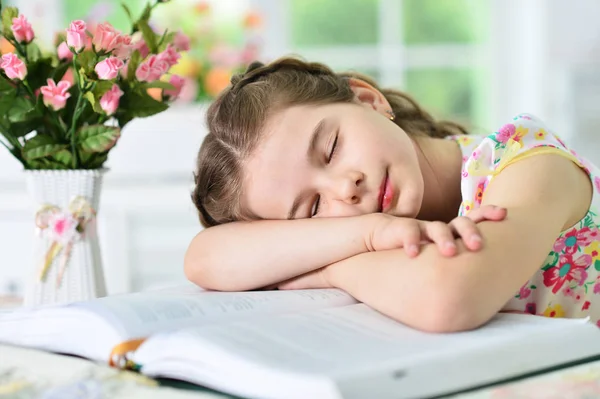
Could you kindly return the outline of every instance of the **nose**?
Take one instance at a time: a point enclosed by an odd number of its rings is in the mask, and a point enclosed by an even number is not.
[[[364,175],[357,171],[351,171],[337,178],[334,185],[333,195],[335,199],[350,204],[356,204],[360,201],[362,194],[362,183],[364,179]]]

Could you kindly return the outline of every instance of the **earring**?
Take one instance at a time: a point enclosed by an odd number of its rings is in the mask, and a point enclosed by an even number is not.
[[[393,111],[391,110],[386,110],[386,113],[390,114],[389,115],[389,119],[392,121],[394,121],[395,117],[395,115]]]

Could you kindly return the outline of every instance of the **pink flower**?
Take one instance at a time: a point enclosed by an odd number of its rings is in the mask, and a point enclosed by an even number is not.
[[[77,54],[84,49],[86,45],[88,38],[86,31],[87,26],[85,22],[81,20],[72,21],[69,27],[66,31],[67,33],[67,39],[66,41],[68,46],[74,49]]]
[[[34,38],[35,35],[30,23],[29,23],[24,15],[20,15],[16,18],[12,18],[12,26],[11,26],[13,34],[17,42],[24,43],[26,44],[31,42]]]
[[[530,302],[525,305],[525,311],[523,312],[528,313],[534,315],[536,314],[536,303],[534,302]]]
[[[572,254],[567,252],[560,256],[558,264],[549,268],[543,272],[543,282],[546,287],[552,287],[552,292],[555,294],[561,289],[564,284],[573,280],[580,281],[581,276],[580,272],[590,266],[592,259],[591,255],[581,255],[575,259]]]
[[[109,80],[113,79],[117,77],[120,69],[124,67],[124,62],[120,59],[116,57],[110,57],[100,62],[95,66],[95,70],[99,78],[103,80]]]
[[[169,68],[177,64],[180,57],[181,57],[179,53],[178,54],[174,47],[169,44],[165,50],[157,55],[158,60],[166,62],[168,64]]]
[[[139,81],[143,81],[150,82],[157,80],[169,69],[169,64],[163,60],[159,59],[157,55],[153,55],[148,58],[148,60],[137,67],[136,73],[136,77]]]
[[[117,41],[117,44],[113,52],[116,57],[122,60],[129,58],[134,47],[131,44],[131,37],[127,35],[120,35]]]
[[[47,79],[47,86],[42,86],[40,90],[43,96],[43,100],[45,105],[57,111],[65,107],[67,99],[70,97],[70,93],[68,91],[72,84],[67,81],[62,80],[57,84],[51,79]]]
[[[563,237],[559,237],[555,242],[553,248],[554,252],[560,252],[564,251],[567,253],[574,254],[578,250],[580,246],[585,247],[589,245],[594,239],[598,235],[596,231],[591,231],[589,227],[583,227],[582,229],[578,230],[575,228],[566,233]]]
[[[572,295],[574,302],[574,303],[578,303],[584,298],[585,294],[580,290],[576,291],[574,291]]]
[[[565,286],[565,287],[562,291],[563,295],[567,297],[570,297],[574,296],[574,291],[569,286]]]
[[[589,301],[585,301],[583,305],[582,306],[581,310],[583,311],[584,310],[588,310],[590,306],[591,302]]]
[[[79,236],[77,229],[78,221],[69,213],[58,212],[51,215],[48,220],[49,234],[52,240],[64,245]]]
[[[96,28],[96,30],[92,41],[94,48],[97,52],[102,51],[109,52],[116,48],[119,41],[120,32],[115,29],[110,23],[106,22],[99,24]]]
[[[593,293],[595,294],[599,294],[600,292],[600,282],[596,282],[596,283],[593,288]]]
[[[179,51],[189,51],[190,49],[190,38],[186,35],[180,31],[178,31],[173,40],[173,44],[176,50]]]
[[[595,176],[594,179],[594,185],[596,189],[596,190],[600,191],[600,177]]]
[[[511,124],[506,124],[499,130],[497,135],[496,136],[499,142],[503,143],[507,143],[510,138],[515,134],[516,130],[515,125]]]
[[[519,299],[525,299],[529,297],[532,291],[531,290],[528,286],[529,282],[528,280],[520,289],[519,292]]]
[[[111,89],[102,96],[100,100],[100,104],[101,108],[105,111],[107,115],[111,115],[115,113],[119,105],[120,97],[124,94],[121,90],[117,84],[114,84]]]
[[[173,85],[175,89],[170,89],[164,90],[164,95],[169,97],[171,100],[175,100],[180,94],[183,87],[185,83],[185,79],[180,76],[176,75],[172,75],[170,78],[169,83]]]
[[[229,68],[237,66],[241,63],[241,58],[239,52],[235,49],[229,46],[223,45],[217,45],[210,51],[209,55],[209,59],[211,63],[224,67]]]
[[[2,61],[0,66],[4,71],[9,79],[14,79],[23,80],[27,74],[27,69],[25,64],[13,53],[9,53],[2,55]]]
[[[141,59],[145,59],[148,55],[150,52],[149,48],[143,38],[140,32],[136,32],[136,33],[132,35],[131,41],[132,45],[132,53],[136,50],[140,51]]]
[[[73,57],[73,54],[69,48],[66,42],[62,41],[58,47],[57,52],[58,57],[62,60],[71,61]]]

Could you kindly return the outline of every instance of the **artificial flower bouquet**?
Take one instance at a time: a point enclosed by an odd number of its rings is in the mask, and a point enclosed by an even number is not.
[[[130,34],[120,32],[107,22],[97,25],[93,30],[80,20],[73,21],[65,32],[57,35],[54,51],[45,54],[35,42],[35,33],[24,15],[20,15],[17,8],[5,6],[2,10],[2,34],[14,48],[14,52],[3,54],[0,66],[0,141],[22,164],[25,169],[100,169],[107,159],[109,151],[115,146],[125,125],[136,117],[146,117],[165,111],[180,92],[184,80],[180,76],[168,74],[171,67],[178,63],[180,52],[189,50],[189,41],[176,32],[154,32],[149,23],[152,12],[163,0],[159,0],[152,4],[148,4],[138,19],[133,19],[130,11],[123,5],[132,23]]]

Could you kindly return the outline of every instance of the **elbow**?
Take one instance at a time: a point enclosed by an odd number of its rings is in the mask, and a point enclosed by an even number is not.
[[[443,273],[432,280],[432,287],[424,308],[420,312],[421,316],[416,319],[413,327],[426,332],[437,333],[450,333],[466,331],[475,329],[486,323],[494,314],[485,311],[482,301],[474,297],[474,289],[467,284],[467,279],[462,279],[455,274],[451,276],[447,273]]]
[[[184,274],[186,279],[204,289],[218,291],[242,291],[248,289],[235,282],[239,281],[223,272],[223,267],[222,260],[211,251],[211,245],[204,238],[201,232],[193,239],[186,252],[184,259]]]

